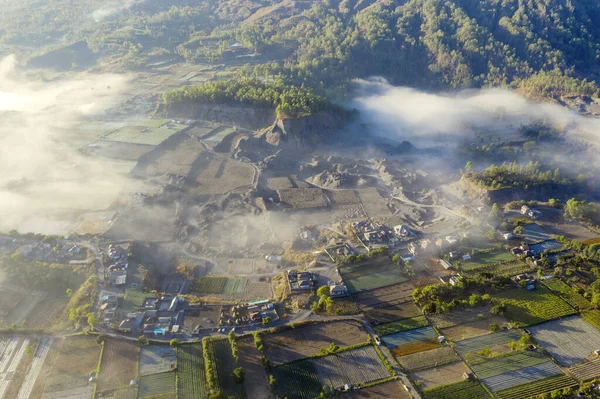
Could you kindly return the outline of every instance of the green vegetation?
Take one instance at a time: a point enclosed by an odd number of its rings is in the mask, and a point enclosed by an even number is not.
[[[477,399],[490,398],[487,392],[481,384],[477,381],[464,381],[429,389],[423,391],[423,399]]]
[[[236,383],[232,374],[236,366],[236,361],[232,354],[230,341],[223,339],[209,339],[205,338],[202,343],[203,345],[203,351],[207,380],[211,393],[211,397],[218,398],[222,396],[227,397],[240,398],[244,397],[244,388],[242,384]]]
[[[476,172],[472,171],[463,173],[463,177],[486,189],[497,189],[513,187],[524,188],[551,183],[562,184],[572,184],[583,181],[583,176],[579,179],[573,179],[562,176],[559,169],[542,171],[538,162],[531,161],[525,166],[518,164],[514,161],[507,164],[505,162],[500,166],[493,164],[480,172]]]
[[[164,93],[163,98],[166,104],[191,103],[200,103],[242,105],[275,109],[279,117],[297,117],[325,111],[341,113],[343,108],[336,106],[323,97],[308,89],[285,84],[280,81],[270,84],[260,82],[256,80],[241,79],[224,81],[208,82],[201,85],[184,87]]]
[[[524,289],[514,289],[494,294],[494,298],[499,300],[506,304],[507,309],[504,315],[508,319],[519,324],[524,326],[536,324],[543,322],[570,315],[575,314],[575,310],[561,299],[555,295],[544,286],[540,285],[533,291],[528,291]]]
[[[498,399],[523,399],[530,398],[559,389],[563,389],[576,386],[576,381],[571,377],[564,375],[557,376],[551,377],[545,379],[522,385],[505,390],[497,392]]]
[[[600,330],[600,310],[594,309],[593,310],[587,311],[581,313],[581,317],[590,324],[596,328]]]
[[[383,336],[395,333],[409,330],[429,325],[427,319],[423,316],[415,316],[417,317],[408,318],[388,323],[376,325],[373,328],[376,334]]]
[[[191,345],[182,345],[177,348],[177,390],[178,398],[187,399],[206,397],[207,395],[205,376],[205,368],[203,363],[202,346],[199,344],[193,344]]]
[[[544,280],[543,284],[577,310],[588,310],[593,308],[592,304],[579,293],[577,287],[573,287],[568,285],[561,280],[557,278],[551,278],[553,279]]]
[[[516,260],[514,256],[504,249],[492,249],[490,250],[476,251],[471,260],[463,262],[460,266],[461,270],[469,270],[478,268],[484,266],[494,264],[500,264],[513,262]]]
[[[580,201],[573,198],[568,200],[564,207],[564,214],[565,218],[570,219],[574,219],[579,220],[588,224],[595,226],[600,226],[600,204],[591,202]]]
[[[311,360],[305,360],[279,366],[272,370],[272,381],[276,381],[276,389],[280,397],[290,397],[304,399],[312,399],[318,397],[322,391],[322,387],[318,376]]]

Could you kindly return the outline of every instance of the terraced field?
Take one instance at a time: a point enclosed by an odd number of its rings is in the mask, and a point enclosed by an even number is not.
[[[175,348],[165,345],[150,345],[142,348],[141,350],[139,366],[139,373],[142,375],[161,373],[173,370],[176,366],[177,356]]]
[[[536,341],[558,361],[563,366],[567,367],[579,362],[590,356],[595,349],[600,348],[600,331],[594,328],[579,316],[575,316],[559,320],[557,320],[529,328]]]
[[[600,377],[600,359],[594,359],[594,360],[587,362],[582,363],[577,365],[570,368],[569,371],[574,377],[580,381],[588,381]]]
[[[194,289],[201,293],[208,294],[212,294],[235,295],[244,293],[246,285],[246,278],[224,277],[218,277],[206,276],[204,277],[200,277],[194,285]]]
[[[231,345],[227,339],[220,339],[218,340],[209,340],[207,344],[208,351],[208,355],[212,362],[216,370],[218,383],[225,397],[230,397],[235,399],[244,397],[244,388],[242,384],[236,384],[231,374],[232,372],[237,366],[232,356]]]
[[[429,326],[419,328],[407,331],[397,333],[383,337],[382,340],[388,348],[392,348],[415,342],[428,340],[433,338],[437,338],[437,334],[435,330]]]
[[[466,364],[462,362],[455,362],[453,363],[444,365],[437,367],[421,370],[408,374],[409,378],[417,384],[420,388],[425,390],[435,388],[441,385],[464,381],[464,374],[470,372],[470,371]]]
[[[495,393],[499,399],[528,399],[552,391],[569,387],[576,385],[576,381],[572,378],[565,375],[561,375],[544,379],[531,383],[517,386],[510,389],[500,391]]]
[[[380,259],[372,260],[368,262],[354,265],[343,266],[338,269],[350,292],[355,293],[379,288],[388,286],[406,281],[401,268],[396,266],[386,257]]]
[[[562,372],[552,361],[548,360],[549,361],[532,366],[523,368],[505,373],[482,379],[482,382],[493,392],[505,390],[516,386],[525,384],[544,379],[550,377],[563,374]]]
[[[600,330],[600,310],[594,309],[592,310],[586,311],[581,314],[581,317],[591,325],[597,329]]]

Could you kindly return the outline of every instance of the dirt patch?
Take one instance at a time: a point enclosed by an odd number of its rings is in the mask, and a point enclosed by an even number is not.
[[[507,320],[501,316],[496,316],[487,318],[464,324],[455,326],[441,330],[441,333],[450,341],[455,342],[492,333],[489,328],[491,323],[496,323],[501,327],[507,326],[508,324]]]
[[[238,341],[238,346],[240,361],[240,367],[242,367],[247,375],[252,376],[252,378],[247,378],[244,383],[247,397],[250,398],[255,398],[268,399],[272,398],[271,387],[264,367],[261,360],[262,356],[255,346],[252,337],[247,337]]]
[[[412,293],[415,287],[410,282],[401,283],[369,291],[360,293],[354,297],[359,308],[366,316],[373,320],[380,322],[390,322],[395,320],[417,316],[421,315],[421,313],[412,300]]]
[[[264,335],[262,339],[265,349],[265,354],[267,358],[273,366],[280,364],[287,363],[319,353],[320,349],[328,347],[333,342],[342,348],[365,342],[368,340],[368,336],[361,325],[357,322],[351,321],[340,321],[336,322],[323,323],[284,331],[279,333]]]
[[[387,203],[387,200],[380,195],[376,188],[369,188],[365,189],[357,190],[360,199],[369,218],[370,217],[383,216],[387,216],[392,215]]]
[[[202,154],[195,162],[189,175],[190,189],[191,193],[204,194],[225,194],[238,188],[249,186],[253,181],[255,172],[250,164],[215,156],[211,154]]]
[[[414,371],[438,366],[455,362],[461,360],[451,347],[447,346],[431,350],[400,357],[397,360],[406,371]]]
[[[137,161],[141,157],[155,148],[155,146],[142,144],[135,144],[100,140],[84,148],[84,152],[94,156],[109,158]]]
[[[447,328],[468,323],[477,321],[483,318],[488,318],[493,316],[490,313],[491,305],[488,305],[475,308],[462,309],[450,312],[439,314],[433,314],[428,316],[429,320],[438,328]]]
[[[409,378],[423,390],[434,388],[438,386],[450,384],[456,382],[463,381],[463,373],[470,373],[470,369],[463,362],[459,362],[416,372],[408,374]]]
[[[132,175],[137,176],[158,176],[168,174],[182,176],[188,176],[192,169],[194,162],[203,150],[202,144],[195,138],[190,136],[186,133],[180,133],[156,147],[156,149],[141,158],[136,168],[132,171]]]
[[[136,342],[112,339],[106,339],[103,353],[100,373],[98,377],[98,392],[120,388],[129,386],[131,380],[136,379],[139,356],[139,346]]]
[[[68,300],[60,298],[46,298],[44,301],[40,302],[28,316],[26,320],[26,325],[31,328],[41,328],[48,329],[54,326],[57,321],[59,320],[61,315],[65,312],[65,308]]]
[[[327,205],[323,191],[317,188],[290,188],[277,191],[282,205],[285,207],[289,207],[295,209],[322,208],[326,207]]]

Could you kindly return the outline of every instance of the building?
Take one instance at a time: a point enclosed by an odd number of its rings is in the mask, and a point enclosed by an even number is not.
[[[452,266],[449,262],[443,259],[440,259],[439,262],[440,265],[446,269],[450,269]]]
[[[453,275],[449,276],[440,276],[439,278],[442,283],[449,284],[453,286],[457,285],[459,281],[457,277]]]
[[[502,234],[504,239],[507,240],[515,239],[514,238],[514,234],[510,232],[507,232]]]
[[[404,225],[399,225],[394,227],[394,231],[396,235],[403,237],[413,237],[414,233],[408,226]]]
[[[526,205],[521,206],[521,214],[522,214],[528,217],[533,220],[537,219],[541,216],[541,212]]]
[[[339,297],[343,297],[348,295],[348,291],[346,286],[342,284],[336,284],[332,282],[329,282],[330,296],[333,298]]]

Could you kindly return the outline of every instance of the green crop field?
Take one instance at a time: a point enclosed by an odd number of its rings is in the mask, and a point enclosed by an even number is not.
[[[489,378],[498,375],[522,369],[528,367],[543,363],[549,360],[541,351],[527,351],[492,359],[483,363],[472,365],[471,368],[476,374],[478,378],[483,379]]]
[[[277,391],[280,397],[294,398],[299,399],[312,399],[320,395],[322,391],[322,386],[313,364],[310,359],[300,361],[279,366],[273,369],[273,374],[277,382]]]
[[[478,399],[491,398],[480,382],[474,381],[464,381],[430,389],[423,391],[423,399]]]
[[[516,258],[511,254],[507,251],[503,249],[499,249],[489,252],[481,253],[477,253],[474,255],[472,260],[463,262],[461,268],[463,270],[468,270],[491,264],[503,262],[507,262],[514,261]]]
[[[578,313],[574,309],[544,286],[541,285],[533,291],[528,291],[524,289],[513,289],[492,295],[497,299],[507,304],[507,310],[504,316],[509,320],[521,323],[525,326],[532,325]]]
[[[496,276],[503,276],[501,275],[513,276],[519,274],[530,272],[536,270],[536,266],[516,260],[514,262],[504,263],[498,263],[487,265],[485,265],[467,270],[464,270],[464,274],[471,275],[479,273],[488,273],[492,274]]]
[[[396,266],[386,257],[381,259],[371,261],[366,263],[344,266],[339,268],[340,273],[350,292],[352,293],[370,290],[406,281],[406,279],[403,274],[401,268]]]
[[[229,398],[240,399],[245,397],[243,384],[237,384],[231,375],[232,371],[238,367],[232,356],[231,345],[227,339],[220,339],[216,340],[209,340],[207,345],[209,357],[216,370],[218,384],[225,398]]]
[[[600,329],[600,310],[595,309],[587,311],[583,312],[582,311],[581,317],[586,321],[593,326],[598,329]]]
[[[593,308],[592,304],[580,294],[572,289],[572,288],[561,280],[556,278],[552,278],[547,280],[544,280],[543,284],[566,301],[569,304],[578,310],[585,310]]]
[[[227,278],[227,281],[223,289],[222,293],[225,295],[233,295],[243,293],[245,290],[247,280],[244,278]]]
[[[162,395],[175,394],[175,372],[167,372],[165,373],[155,374],[143,376],[140,378],[139,387],[138,398],[147,398]]]
[[[497,397],[501,399],[522,399],[531,398],[557,389],[561,389],[577,385],[576,381],[571,377],[564,375],[552,377],[504,390],[496,393]]]
[[[208,396],[206,384],[205,368],[201,344],[193,344],[191,345],[182,345],[177,348],[177,371],[178,399],[188,399],[203,398]]]
[[[417,317],[408,318],[388,323],[376,325],[373,329],[379,336],[383,336],[395,333],[409,330],[429,325],[427,319],[423,316],[415,316]]]
[[[247,281],[245,278],[225,277],[201,277],[194,283],[193,290],[203,293],[210,294],[218,294],[231,295],[240,294],[245,291]]]

